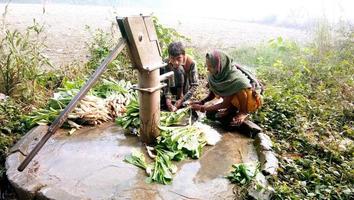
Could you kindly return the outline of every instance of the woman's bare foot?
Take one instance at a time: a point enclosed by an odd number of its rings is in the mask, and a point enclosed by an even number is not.
[[[250,115],[246,113],[238,113],[233,119],[230,123],[231,126],[238,126],[242,124],[247,118]]]
[[[222,118],[229,117],[227,116],[232,115],[237,112],[237,109],[233,106],[232,106],[228,107],[229,108],[219,110],[216,114],[216,118],[220,119]]]
[[[221,110],[216,113],[216,118],[221,118],[225,117],[230,113],[228,109],[223,109],[225,110]]]

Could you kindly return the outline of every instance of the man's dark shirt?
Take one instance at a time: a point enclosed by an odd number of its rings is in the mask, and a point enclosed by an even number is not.
[[[181,98],[178,96],[178,89],[179,89],[183,91],[183,102],[184,102],[190,99],[196,89],[196,88],[198,84],[198,75],[196,63],[192,61],[189,66],[186,67],[185,64],[178,67],[179,68],[174,68],[170,62],[166,67],[160,69],[160,74],[163,74],[172,71],[174,72],[174,78],[169,78],[171,79],[166,80],[167,86],[163,88],[163,92],[162,96],[165,98],[169,98],[172,100],[177,100]]]

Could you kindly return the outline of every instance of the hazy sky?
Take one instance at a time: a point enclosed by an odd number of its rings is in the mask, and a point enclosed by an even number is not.
[[[326,17],[331,22],[335,22],[340,19],[354,21],[354,0],[107,0],[116,5],[143,9],[143,7],[147,7],[152,11],[157,13],[160,12],[169,13],[173,15],[178,15],[212,17],[226,18],[242,20],[256,20],[276,18],[276,21],[286,21],[293,20],[300,23],[307,20],[322,17]]]
[[[164,0],[161,7],[164,7],[171,12],[186,11],[186,13],[191,14],[207,16],[219,16],[224,18],[249,19],[257,19],[274,15],[282,18],[289,17],[312,18],[326,16],[328,19],[333,20],[339,19],[340,17],[354,21],[354,0],[215,0],[172,0]]]
[[[265,18],[269,20],[282,21],[289,21],[289,19],[299,22],[315,18],[324,17],[324,16],[332,22],[338,21],[338,19],[350,20],[350,21],[354,22],[354,0],[12,0],[13,3],[19,2],[26,3],[40,2],[53,3],[88,4],[96,4],[112,6],[117,8],[122,7],[128,7],[133,8],[135,12],[145,13],[142,11],[178,15],[212,17],[226,18],[242,20],[260,20]],[[6,2],[10,0],[0,0],[0,2]]]

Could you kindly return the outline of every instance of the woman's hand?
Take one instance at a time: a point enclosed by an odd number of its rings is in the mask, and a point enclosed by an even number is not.
[[[204,105],[205,102],[201,101],[194,101],[190,103],[191,105],[195,104],[200,105]]]
[[[205,106],[204,105],[196,104],[192,104],[191,107],[192,109],[198,111],[205,112]]]

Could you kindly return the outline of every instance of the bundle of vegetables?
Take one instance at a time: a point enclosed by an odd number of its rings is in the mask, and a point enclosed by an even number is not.
[[[121,116],[125,113],[125,107],[130,103],[131,99],[136,99],[137,94],[135,91],[129,90],[132,86],[132,84],[128,81],[123,80],[117,81],[116,81],[112,79],[103,79],[100,84],[97,85],[94,89],[94,95],[100,97],[105,98],[106,105],[105,105],[108,109],[109,113],[112,118],[115,118]]]
[[[128,129],[134,130],[138,129],[140,125],[139,112],[139,105],[136,97],[132,97],[132,99],[130,102],[126,107],[125,113],[121,116],[116,118],[116,122],[120,127],[121,125],[124,129]],[[163,126],[181,125],[182,122],[185,116],[189,114],[190,109],[188,106],[187,108],[179,109],[178,111],[174,112],[161,112],[160,123]]]
[[[172,164],[170,157],[166,154],[164,154],[162,150],[157,150],[157,155],[154,162],[153,162],[149,164],[146,163],[144,155],[140,152],[136,150],[133,150],[132,154],[125,157],[124,161],[134,165],[140,168],[145,170],[149,176],[146,180],[149,183],[153,182],[157,182],[163,184],[170,184],[173,178],[172,174],[173,174],[177,171],[177,167],[176,166]]]
[[[253,167],[253,166],[242,163],[240,164],[236,164],[232,165],[233,169],[233,170],[230,175],[229,175],[225,178],[227,178],[231,181],[229,182],[236,183],[242,185],[244,185],[250,183],[252,179],[256,176],[258,171],[259,165],[256,166],[258,167]]]
[[[148,165],[145,160],[145,159],[144,155],[140,152],[136,150],[133,150],[131,154],[132,155],[125,156],[125,157],[124,161],[134,165],[138,167],[143,169],[147,169]]]
[[[154,149],[155,149],[156,153],[155,161],[153,166],[149,165],[152,169],[147,168],[148,174],[151,170],[150,177],[146,180],[149,182],[157,182],[163,184],[170,184],[172,180],[172,175],[177,171],[177,167],[172,164],[172,160],[179,161],[186,159],[188,157],[195,159],[200,158],[202,149],[205,146],[206,142],[201,131],[197,128],[192,126],[186,126],[184,127],[160,127],[161,132],[159,133],[161,134],[157,139],[157,144]]]
[[[149,183],[155,182],[163,184],[171,184],[173,178],[173,174],[175,174],[177,170],[177,166],[172,163],[170,155],[162,150],[156,149],[157,153],[155,160],[152,164],[148,165],[146,170],[149,175],[149,176],[146,181]]]
[[[107,109],[105,100],[99,97],[88,95],[86,95],[68,116],[68,120],[70,120],[69,126],[79,128],[74,121],[80,124],[92,124],[90,125],[100,124],[107,121],[112,120],[109,110]],[[36,110],[30,115],[25,118],[27,125],[31,127],[37,124],[47,124],[52,122],[60,113],[68,103],[67,100],[73,98],[66,94],[64,98],[59,97],[55,95],[56,96],[52,99],[48,105],[47,109],[40,109]]]
[[[82,122],[79,124],[88,124],[93,125],[100,124],[104,122],[112,120],[111,116],[110,118],[110,113],[107,107],[106,106],[106,100],[96,96],[86,95],[80,102],[73,110],[68,116],[68,119],[77,121]]]
[[[137,166],[141,168],[145,169],[148,175],[147,182],[157,182],[163,184],[170,184],[173,178],[173,174],[177,171],[177,167],[172,163],[172,160],[180,161],[186,159],[184,158],[190,157],[195,159],[200,157],[202,148],[206,143],[204,139],[201,131],[194,127],[190,126],[184,127],[160,127],[161,131],[161,135],[157,139],[158,144],[154,148],[156,155],[152,157],[156,160],[152,163],[146,164],[144,155],[140,153],[133,152],[132,155],[126,156],[125,161],[129,163]]]
[[[125,129],[129,127],[130,128],[139,128],[140,124],[139,113],[139,105],[136,96],[133,96],[135,97],[131,99],[129,103],[126,107],[126,111],[123,116],[119,117],[116,118],[116,123],[121,126]]]
[[[106,98],[112,95],[116,94],[120,94],[124,96],[127,96],[127,93],[129,96],[129,90],[132,86],[132,84],[128,81],[123,80],[115,81],[116,80],[109,78],[111,79],[102,79],[93,89],[93,95],[98,96],[104,98]]]
[[[56,117],[60,114],[61,110],[55,109],[51,107],[47,108],[49,109],[38,109],[34,111],[29,115],[24,116],[23,120],[25,123],[26,127],[30,128],[38,124],[39,125],[45,125],[49,123],[50,122],[54,121]]]
[[[48,104],[46,108],[37,109],[33,111],[30,115],[25,116],[23,120],[28,128],[32,128],[34,126],[38,124],[41,125],[46,125],[54,120],[71,100],[73,96],[77,94],[80,91],[77,89],[71,89],[66,91],[60,91],[56,93],[54,93],[54,97],[50,99]],[[66,126],[69,124],[65,124]]]
[[[160,120],[160,124],[163,126],[180,125],[185,116],[189,115],[190,107],[185,107],[187,108],[180,109],[175,112],[164,112],[166,111],[161,112]]]
[[[126,111],[126,104],[127,106],[130,102],[131,98],[132,98],[130,93],[124,94],[126,95],[121,94],[117,94],[116,93],[112,94],[106,98],[106,106],[109,110],[110,115],[114,118],[119,117],[121,117]]]
[[[172,152],[170,155],[172,160],[176,160],[178,161],[183,160],[187,157],[192,157],[190,158],[196,159],[200,157],[202,148],[206,145],[206,141],[204,137],[203,132],[199,129],[193,126],[186,126],[182,127],[160,127],[160,135],[157,139],[157,144],[155,149],[158,149],[167,151]]]
[[[105,79],[89,92],[80,102],[68,116],[68,123],[66,124],[77,129],[81,126],[77,124],[87,124],[94,125],[109,121],[125,112],[125,105],[128,104],[135,94],[128,91],[131,85],[130,82],[122,81],[117,82],[113,80],[107,80]],[[83,81],[79,81],[73,82],[64,80],[63,85],[49,102],[46,109],[35,110],[31,115],[25,118],[26,123],[30,128],[37,124],[46,124],[52,122],[79,91],[79,88],[83,85]]]

